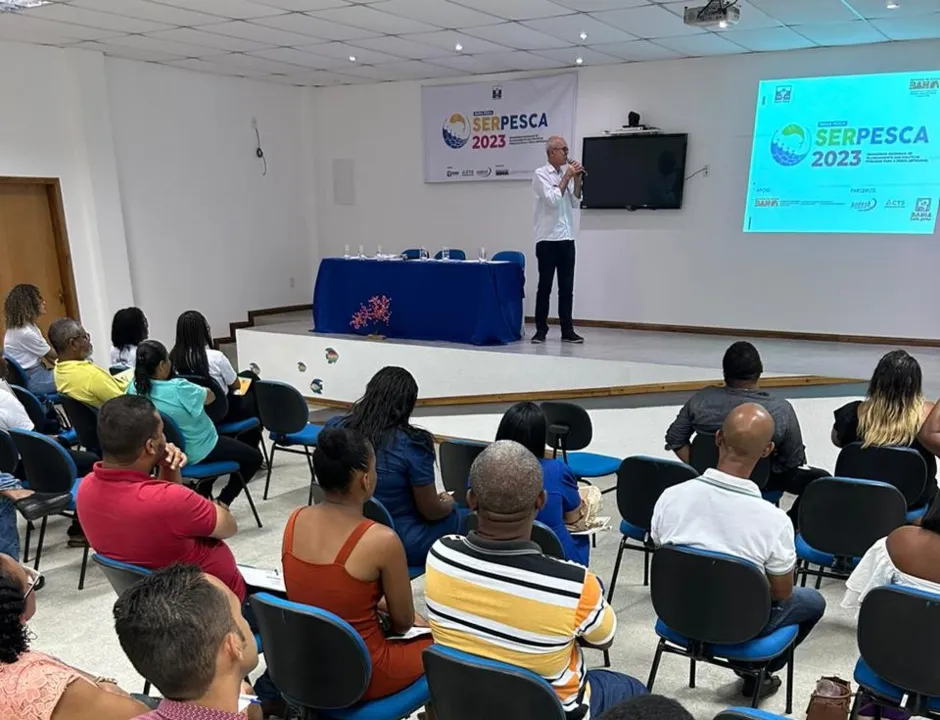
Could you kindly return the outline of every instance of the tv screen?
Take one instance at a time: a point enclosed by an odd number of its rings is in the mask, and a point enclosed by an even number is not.
[[[581,209],[677,209],[682,206],[688,134],[656,134],[652,135],[618,135],[584,138],[581,161],[588,174],[583,181]]]

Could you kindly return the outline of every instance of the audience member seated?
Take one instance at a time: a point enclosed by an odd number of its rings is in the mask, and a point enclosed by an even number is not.
[[[136,349],[138,345],[149,337],[149,323],[142,310],[137,307],[128,307],[117,311],[113,317],[111,329],[111,338],[112,346],[110,354],[110,360],[111,366],[122,366],[126,368],[133,368],[136,363]]]
[[[764,490],[780,490],[799,496],[811,481],[829,474],[823,470],[801,467],[807,461],[798,417],[788,401],[760,388],[760,380],[763,369],[762,360],[756,348],[750,342],[738,341],[728,347],[722,360],[725,385],[705,388],[695,393],[680,410],[676,419],[666,431],[666,450],[672,450],[684,462],[689,462],[693,434],[701,432],[714,433],[719,429],[730,411],[743,403],[756,403],[764,407],[774,419],[774,453],[770,456],[771,474]],[[789,516],[795,526],[798,519],[799,497],[790,508]]]
[[[934,407],[933,403],[925,400],[922,390],[922,370],[916,359],[903,350],[895,350],[884,355],[877,365],[871,379],[866,400],[849,402],[834,412],[835,419],[831,437],[833,444],[840,448],[861,440],[863,447],[899,446],[912,447],[922,454],[927,467],[927,483],[921,496],[912,506],[917,507],[930,503],[937,494],[937,463],[935,455],[919,441],[918,435]]]
[[[157,340],[147,340],[138,347],[134,380],[127,392],[149,398],[158,409],[176,422],[185,440],[187,454],[190,463],[232,461],[238,463],[244,483],[249,482],[259,470],[263,461],[260,451],[232,438],[220,436],[204,408],[215,400],[212,391],[183,379],[172,377],[172,366],[165,346]],[[218,501],[228,507],[241,491],[243,484],[233,475],[226,486],[218,495]],[[205,481],[200,487],[201,491],[210,492],[213,484]]]
[[[227,395],[229,409],[224,421],[232,422],[258,416],[254,387],[250,385],[246,394],[241,394],[240,376],[254,380],[260,379],[254,372],[246,371],[238,375],[225,355],[212,347],[211,330],[204,316],[197,311],[190,310],[180,315],[177,321],[175,345],[170,352],[170,359],[176,372],[185,375],[193,375],[205,378],[212,378]],[[242,434],[239,439],[250,446],[258,447],[261,440],[261,428]]]
[[[533,521],[546,502],[541,467],[530,451],[516,442],[501,439],[484,450],[471,466],[468,504],[478,515],[478,529],[467,536],[450,535],[435,542],[427,561],[426,598],[434,641],[462,651],[525,668],[545,678],[553,686],[569,719],[595,717],[624,700],[648,692],[639,680],[607,670],[586,670],[581,646],[606,650],[613,641],[618,620],[593,572],[580,565],[547,557],[530,538]]]
[[[430,636],[409,641],[387,641],[385,633],[403,634],[421,619],[416,618],[404,547],[394,531],[363,517],[362,506],[374,493],[376,481],[376,459],[372,446],[359,431],[337,428],[322,430],[312,459],[317,478],[326,495],[326,502],[294,511],[286,526],[282,550],[284,578],[289,600],[322,608],[343,618],[360,634],[368,649],[372,663],[372,675],[364,700],[371,700],[397,693],[424,675],[421,654],[432,642]]]
[[[109,371],[98,366],[90,359],[93,349],[89,334],[78,322],[70,318],[63,318],[53,322],[49,329],[50,341],[59,358],[54,371],[56,389],[60,393],[92,407],[99,408],[109,400],[124,394],[129,382],[129,375],[111,376]]]
[[[11,557],[0,554],[0,718],[7,720],[129,720],[146,712],[147,708],[118,687],[112,680],[91,675],[69,666],[57,659],[29,649],[31,634],[26,625],[36,612],[36,591],[42,577],[31,569],[23,567]]]
[[[920,526],[912,525],[903,526],[894,530],[886,537],[876,542],[865,554],[846,582],[846,591],[842,603],[843,607],[857,610],[869,591],[879,586],[895,584],[913,587],[940,595],[940,498],[935,498],[930,508],[921,520]]]
[[[194,565],[175,565],[144,579],[121,596],[114,605],[115,628],[122,648],[138,673],[152,681],[164,698],[154,711],[141,716],[141,720],[244,720],[245,714],[238,712],[239,696],[255,694],[244,678],[257,666],[259,658],[253,633],[242,614],[239,600],[229,587],[213,576],[204,574]],[[263,714],[260,705],[254,704],[247,708],[248,720],[262,720]]]
[[[677,700],[656,694],[649,694],[630,699],[617,705],[604,713],[598,720],[693,720],[692,714],[681,705]]]
[[[8,381],[9,373],[7,362],[4,358],[0,357],[0,430],[9,433],[11,429],[28,430],[35,430],[34,424],[21,402],[17,397]],[[42,432],[47,429],[41,427],[38,431]]]
[[[669,488],[661,496],[655,505],[650,536],[657,546],[676,545],[729,554],[754,564],[766,572],[773,602],[770,619],[762,634],[768,634],[785,625],[799,625],[796,646],[804,640],[825,612],[825,600],[816,589],[794,587],[793,574],[796,562],[793,525],[783,510],[763,500],[759,489],[749,478],[757,462],[773,453],[774,422],[768,411],[757,403],[744,403],[731,410],[718,433],[719,460],[717,468],[708,470],[700,477]],[[788,653],[783,653],[769,664],[767,678],[759,693],[764,698],[779,689],[782,680],[774,674],[786,664]],[[754,678],[745,678],[741,695],[753,696]]]
[[[536,519],[550,527],[559,538],[565,551],[566,559],[589,566],[590,539],[583,536],[573,537],[566,525],[577,523],[586,510],[579,492],[576,478],[567,465],[560,459],[545,458],[546,418],[538,405],[530,402],[522,402],[513,406],[504,414],[496,434],[496,440],[512,440],[524,446],[538,459],[542,469],[544,489],[547,495],[545,506],[540,511]]]
[[[340,426],[359,431],[370,441],[375,449],[377,468],[377,485],[374,496],[387,508],[393,519],[396,531],[404,544],[409,566],[423,566],[429,549],[438,538],[448,534],[461,532],[465,513],[456,507],[453,497],[436,489],[434,468],[436,456],[431,434],[412,425],[410,419],[417,399],[418,387],[414,377],[405,369],[398,367],[384,367],[368,383],[364,396],[354,404],[347,416],[329,420],[327,427]]]
[[[29,284],[19,284],[14,287],[6,297],[4,305],[6,330],[4,337],[4,352],[20,365],[25,371],[28,381],[28,389],[37,394],[46,395],[57,392],[52,369],[56,361],[56,354],[46,341],[36,323],[46,312],[46,304],[37,286]]]

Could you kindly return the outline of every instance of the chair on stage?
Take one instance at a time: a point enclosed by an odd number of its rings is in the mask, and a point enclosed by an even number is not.
[[[524,271],[526,264],[526,259],[525,254],[519,251],[511,250],[505,250],[495,253],[491,259],[495,262],[512,262],[521,266]]]
[[[462,261],[466,260],[466,254],[464,250],[455,248],[449,248],[449,259],[452,260]],[[437,260],[443,260],[443,251],[438,251],[434,257]]]
[[[421,258],[421,249],[417,248],[408,248],[401,253],[401,257],[407,260],[416,260]]]

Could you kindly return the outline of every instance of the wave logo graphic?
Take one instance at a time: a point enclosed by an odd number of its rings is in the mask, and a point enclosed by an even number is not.
[[[470,138],[471,132],[471,126],[467,119],[460,113],[454,113],[447,118],[443,124],[442,133],[445,144],[452,149],[459,149],[466,145]]]
[[[800,125],[791,123],[776,131],[771,140],[770,149],[771,155],[778,164],[788,167],[797,165],[807,157],[811,149],[811,139],[808,132]]]

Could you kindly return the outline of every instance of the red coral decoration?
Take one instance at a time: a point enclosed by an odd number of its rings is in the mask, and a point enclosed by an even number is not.
[[[368,305],[362,304],[358,310],[354,313],[349,324],[356,330],[367,328],[371,325],[376,326],[372,329],[377,330],[380,323],[389,324],[391,315],[390,305],[391,299],[383,294],[382,296],[374,296],[369,299]]]

